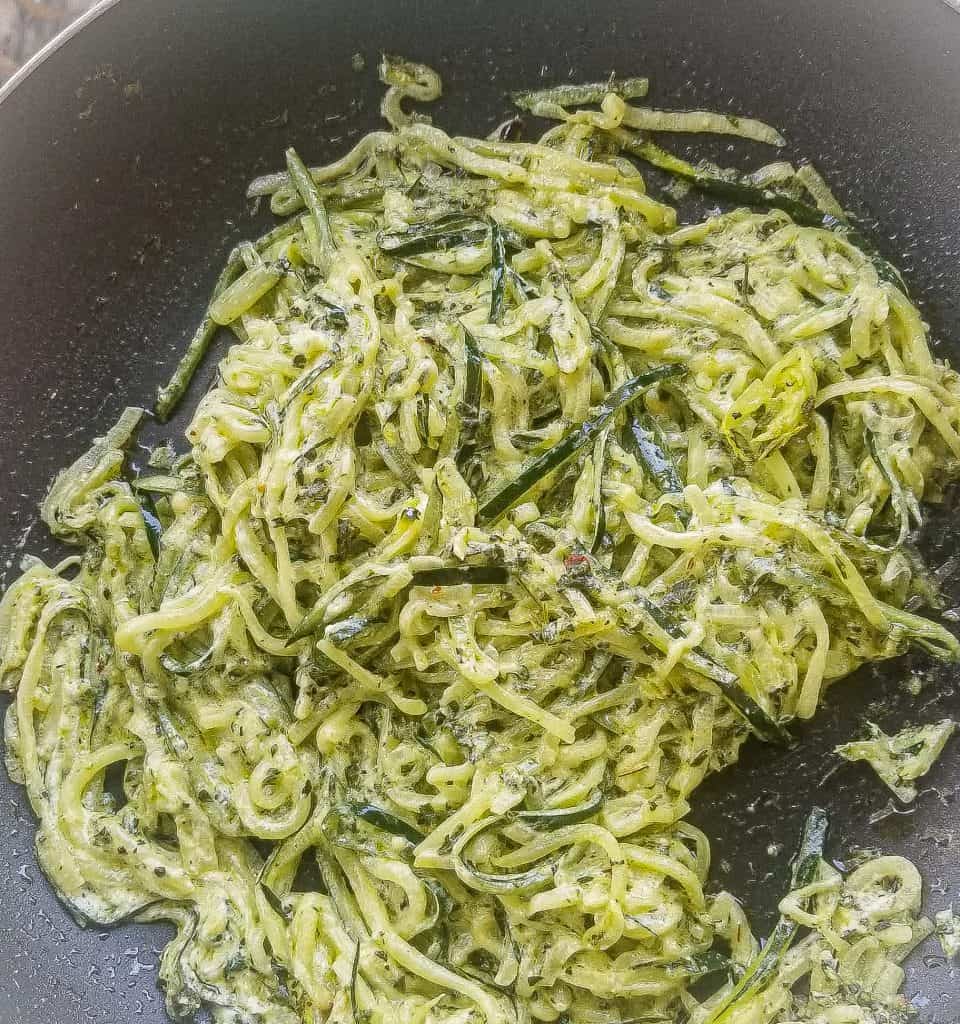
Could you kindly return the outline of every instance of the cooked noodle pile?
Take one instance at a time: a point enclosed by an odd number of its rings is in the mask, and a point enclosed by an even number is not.
[[[291,150],[286,172],[253,183],[285,222],[232,255],[205,320],[158,409],[168,414],[220,323],[237,335],[188,427],[189,454],[162,445],[132,482],[123,456],[141,417],[134,409],[54,484],[43,511],[50,530],[82,551],[53,569],[33,560],[0,608],[1,683],[15,694],[6,723],[8,763],[39,816],[38,858],[63,901],[91,922],[168,919],[178,927],[160,966],[171,1015],[209,1007],[220,1024],[452,1024],[674,1022],[693,1024],[879,1024],[901,1019],[899,961],[931,928],[919,915],[920,877],[907,860],[881,856],[843,876],[823,860],[824,815],[811,813],[776,930],[761,950],[735,898],[709,888],[709,840],[683,818],[703,777],[733,762],[748,735],[782,743],[790,720],[811,718],[830,682],[915,644],[952,660],[957,640],[914,610],[934,600],[913,543],[923,501],[938,500],[960,457],[960,378],[930,354],[926,328],[890,266],[863,248],[815,171],[777,162],[748,177],[683,161],[650,141],[656,130],[723,132],[777,145],[778,133],[750,119],[640,107],[642,80],[522,95],[520,105],[557,122],[536,142],[515,141],[516,120],[486,139],[452,138],[402,105],[440,93],[428,68],[386,61],[388,131],[370,134],[336,164],[308,171]],[[638,160],[693,188],[746,204],[681,227],[674,207],[648,194]]]

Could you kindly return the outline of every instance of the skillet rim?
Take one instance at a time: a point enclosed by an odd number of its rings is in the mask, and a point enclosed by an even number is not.
[[[0,85],[0,103],[8,100],[18,87],[38,68],[86,27],[121,2],[121,0],[98,0],[95,4],[59,32],[17,70],[11,76],[7,81]]]

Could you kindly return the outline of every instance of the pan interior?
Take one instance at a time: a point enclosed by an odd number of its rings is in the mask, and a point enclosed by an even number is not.
[[[123,0],[64,45],[0,104],[0,226],[5,248],[0,277],[0,339],[6,368],[0,380],[0,471],[7,485],[0,549],[9,553],[8,582],[23,551],[50,553],[35,511],[50,479],[130,402],[146,404],[174,364],[229,246],[268,224],[266,215],[252,215],[242,197],[247,179],[278,164],[289,142],[313,162],[329,159],[376,125],[380,89],[373,74],[353,71],[354,53],[372,67],[381,49],[405,53],[438,67],[445,79],[444,126],[480,135],[505,117],[507,90],[544,81],[600,78],[612,71],[651,76],[654,101],[673,107],[701,105],[750,113],[784,128],[792,156],[814,158],[848,207],[880,225],[875,236],[884,254],[902,266],[944,355],[960,358],[960,293],[955,284],[960,235],[955,213],[960,190],[960,19],[946,4],[925,0],[908,11],[893,0],[818,0],[802,5],[775,0],[760,14],[748,0],[690,4],[608,2],[590,9],[500,1],[451,7],[436,0],[365,4],[293,2],[265,7],[254,0]],[[928,882],[931,908],[960,897],[956,858],[949,853],[960,754],[949,747],[912,814],[872,819],[886,806],[887,794],[864,768],[847,768],[826,780],[831,747],[857,733],[866,717],[884,727],[960,714],[953,674],[896,661],[834,688],[828,709],[798,750],[776,754],[754,744],[736,769],[700,788],[694,818],[714,840],[715,878],[745,900],[759,926],[785,885],[787,852],[775,849],[788,825],[795,834],[809,805],[819,799],[832,811],[837,856],[855,846],[878,846],[916,859]],[[0,1022],[165,1021],[153,981],[162,935],[145,928],[79,931],[50,893],[32,858],[33,821],[19,790],[2,779],[7,840],[0,849]],[[960,1016],[960,997],[951,967],[933,955],[913,957],[907,988],[928,1024],[953,1024]],[[956,548],[952,515],[947,511],[930,517],[928,535],[934,563]],[[919,699],[907,694],[901,684],[916,666],[925,682]],[[203,368],[187,406],[211,377],[212,363]]]

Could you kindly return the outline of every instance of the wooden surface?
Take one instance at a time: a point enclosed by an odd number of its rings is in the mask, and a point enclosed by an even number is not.
[[[51,38],[81,13],[93,5],[94,0],[0,0],[0,84]]]

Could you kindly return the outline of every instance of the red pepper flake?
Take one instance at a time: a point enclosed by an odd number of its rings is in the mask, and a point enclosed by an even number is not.
[[[588,562],[589,560],[587,555],[577,553],[573,553],[564,558],[564,566],[566,570],[571,570]]]

